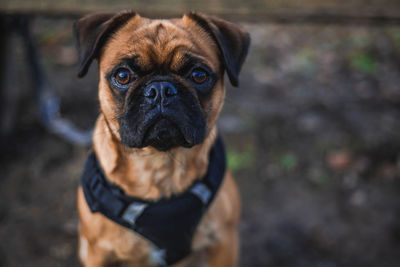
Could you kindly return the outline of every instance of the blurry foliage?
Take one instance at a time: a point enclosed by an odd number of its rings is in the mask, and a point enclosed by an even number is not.
[[[389,36],[395,45],[396,47],[400,48],[400,29],[396,28],[393,29],[393,28],[388,31]]]
[[[249,145],[244,149],[246,150],[242,151],[239,151],[232,148],[227,149],[227,160],[228,168],[233,172],[235,172],[251,167],[255,161],[255,151],[253,147]]]
[[[321,186],[330,185],[332,181],[331,177],[328,174],[325,170],[316,168],[314,170],[313,168],[308,176],[308,178],[313,184]]]
[[[293,153],[290,152],[283,155],[281,159],[280,164],[282,168],[290,171],[294,169],[297,165],[298,164],[298,160],[297,156]]]
[[[368,74],[373,74],[376,72],[377,66],[375,58],[371,55],[368,54],[364,52],[358,52],[351,55],[350,61],[350,65],[355,69],[361,72]]]

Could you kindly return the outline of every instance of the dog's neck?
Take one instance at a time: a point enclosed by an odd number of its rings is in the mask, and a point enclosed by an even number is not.
[[[139,149],[128,148],[120,143],[112,131],[102,115],[99,116],[93,135],[93,146],[101,166],[108,180],[122,188],[127,195],[147,199],[157,199],[170,196],[182,192],[186,189],[197,179],[203,177],[207,170],[208,164],[208,155],[216,136],[216,127],[212,128],[203,143],[192,148],[175,148],[167,152],[162,152],[150,147]]]

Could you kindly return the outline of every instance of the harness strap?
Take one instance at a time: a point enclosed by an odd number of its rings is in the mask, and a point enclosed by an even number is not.
[[[89,155],[82,176],[81,183],[86,200],[92,212],[99,212],[111,220],[140,234],[152,242],[159,250],[164,257],[159,257],[159,266],[174,264],[189,254],[194,233],[203,215],[212,201],[215,197],[224,177],[226,166],[225,150],[222,139],[218,136],[209,154],[209,163],[206,175],[197,181],[183,193],[167,198],[163,198],[155,202],[126,195],[121,188],[109,182],[106,178],[93,152]]]

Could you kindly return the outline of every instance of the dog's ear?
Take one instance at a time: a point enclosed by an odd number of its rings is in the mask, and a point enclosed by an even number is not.
[[[222,59],[229,78],[232,85],[238,86],[238,76],[247,54],[250,43],[250,35],[237,25],[233,23],[214,17],[194,12],[192,12],[185,15],[193,20],[207,32],[211,35],[218,46],[220,50]]]
[[[118,13],[104,13],[88,15],[77,21],[74,25],[74,30],[78,48],[80,64],[78,72],[78,77],[83,77],[87,72],[93,59],[98,58],[100,50],[112,33],[118,30],[122,26],[131,18],[137,14],[131,10]]]

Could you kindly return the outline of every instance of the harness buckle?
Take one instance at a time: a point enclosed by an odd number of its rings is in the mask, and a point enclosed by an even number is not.
[[[208,187],[205,184],[201,183],[196,183],[190,190],[190,192],[200,199],[205,206],[209,201],[212,195],[212,193]]]
[[[148,205],[149,204],[143,203],[133,202],[126,208],[122,215],[122,219],[124,220],[133,226],[135,223],[137,219],[143,212]]]

